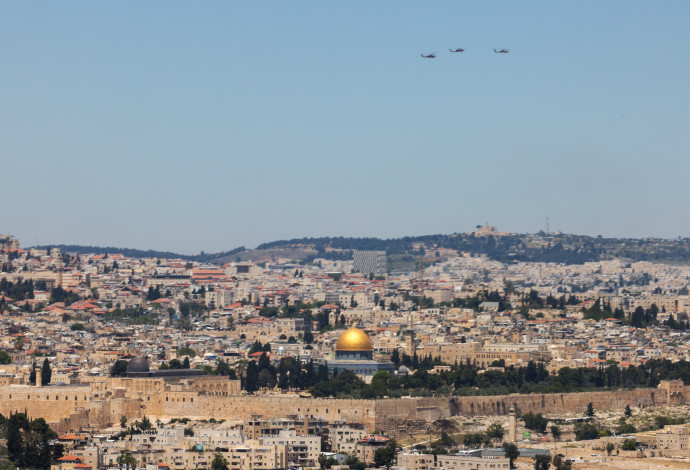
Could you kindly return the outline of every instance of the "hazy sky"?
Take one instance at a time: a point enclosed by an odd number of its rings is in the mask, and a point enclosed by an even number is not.
[[[615,1],[331,2],[318,1],[260,2],[89,1],[0,3],[0,193],[0,231],[18,235],[23,245],[65,243],[163,249],[188,253],[222,250],[284,238],[331,235],[388,237],[469,231],[486,221],[508,232],[537,232],[550,216],[551,230],[607,236],[690,236],[690,59],[690,1]],[[421,59],[420,53],[438,52],[437,59]],[[509,48],[510,54],[494,54],[492,48]],[[465,53],[449,54],[450,47],[467,49]]]

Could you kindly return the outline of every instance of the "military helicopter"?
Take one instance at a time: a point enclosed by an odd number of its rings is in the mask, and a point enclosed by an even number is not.
[[[421,57],[426,58],[436,58],[436,53],[432,53],[425,55],[426,54],[421,54]]]
[[[505,54],[509,53],[509,50],[505,49],[503,49],[499,50],[493,49],[495,53],[500,53]]]
[[[464,52],[464,49],[460,48],[456,48],[458,49],[449,49],[450,52],[455,53],[460,52]]]

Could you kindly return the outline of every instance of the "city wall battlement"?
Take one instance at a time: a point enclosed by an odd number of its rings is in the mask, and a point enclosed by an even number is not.
[[[266,419],[281,418],[288,415],[309,416],[333,422],[345,421],[365,424],[369,433],[379,430],[397,436],[414,423],[427,423],[456,416],[507,415],[511,405],[515,407],[518,414],[532,412],[546,415],[583,412],[591,401],[595,410],[623,409],[627,405],[635,407],[686,403],[690,401],[690,387],[674,382],[664,382],[657,388],[581,393],[542,394],[383,399],[375,400],[304,398],[286,394],[231,395],[219,396],[197,391],[151,392],[135,391],[119,388],[90,387],[84,385],[48,387],[17,385],[0,387],[0,413],[7,416],[11,413],[26,411],[31,418],[43,417],[60,432],[77,431],[79,427],[106,427],[118,423],[122,415],[131,420],[145,416],[163,420],[182,417],[204,419],[247,420],[257,414]]]

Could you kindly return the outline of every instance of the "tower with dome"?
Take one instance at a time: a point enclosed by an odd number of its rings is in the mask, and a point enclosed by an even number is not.
[[[350,370],[367,381],[375,374],[380,371],[394,372],[394,364],[391,362],[380,362],[373,360],[373,347],[369,336],[362,330],[353,326],[341,334],[336,343],[335,348],[335,360],[327,361],[327,366],[329,373],[338,372],[346,370]]]

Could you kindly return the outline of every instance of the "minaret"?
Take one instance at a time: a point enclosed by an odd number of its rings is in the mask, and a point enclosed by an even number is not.
[[[43,369],[41,365],[36,371],[35,382],[36,387],[42,387],[42,373]]]
[[[516,413],[515,409],[513,405],[511,405],[509,411],[509,417],[507,438],[507,442],[513,443],[517,441],[517,420]]]

